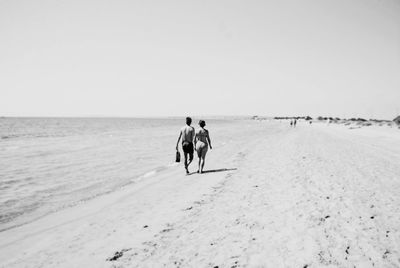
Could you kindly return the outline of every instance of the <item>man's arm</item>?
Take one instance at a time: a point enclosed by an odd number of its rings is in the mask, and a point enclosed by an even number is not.
[[[180,132],[177,142],[176,147],[177,152],[178,150],[178,148],[179,142],[181,138],[182,134],[182,132]]]
[[[211,140],[210,139],[208,129],[207,131],[207,138],[210,148],[211,149],[212,149]]]
[[[194,130],[193,140],[194,148],[196,148],[196,144],[197,138],[196,133]]]

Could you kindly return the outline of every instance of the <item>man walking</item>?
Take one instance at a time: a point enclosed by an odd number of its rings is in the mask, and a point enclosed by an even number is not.
[[[195,135],[195,131],[193,127],[190,126],[192,122],[192,120],[190,117],[186,117],[186,126],[182,127],[180,131],[180,132],[176,146],[176,150],[178,151],[178,147],[180,139],[182,138],[182,147],[184,154],[184,164],[186,172],[186,174],[189,174],[188,166],[189,166],[193,159],[194,150],[193,141]]]

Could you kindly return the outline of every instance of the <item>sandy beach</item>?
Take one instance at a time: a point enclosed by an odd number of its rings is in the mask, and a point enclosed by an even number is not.
[[[50,215],[28,224],[0,233],[0,267],[400,267],[400,131],[396,128],[371,126],[355,129],[342,125],[311,124],[300,122],[296,128],[290,128],[287,122],[265,121],[243,121],[244,132],[225,141],[215,139],[214,148],[208,155],[204,174],[194,173],[186,177],[182,164],[173,166],[114,192]],[[196,171],[197,157],[189,170]],[[173,156],[174,144],[170,144]]]

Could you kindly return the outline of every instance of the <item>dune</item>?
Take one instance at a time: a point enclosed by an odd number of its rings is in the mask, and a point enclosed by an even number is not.
[[[265,120],[261,122],[243,121],[243,128],[247,128],[247,136],[241,134],[224,141],[216,141],[215,149],[208,154],[205,174],[193,173],[187,177],[181,164],[151,175],[120,190],[50,215],[31,223],[0,233],[0,267],[255,267],[400,267],[400,133],[398,129],[371,127],[350,130],[346,125],[309,124],[300,122],[296,128],[290,128],[287,124]],[[192,163],[191,172],[196,169]]]

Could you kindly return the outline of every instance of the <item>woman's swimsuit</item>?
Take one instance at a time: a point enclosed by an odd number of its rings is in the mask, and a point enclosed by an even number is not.
[[[196,145],[196,150],[199,158],[204,158],[208,150],[208,142],[207,140],[208,134],[207,130],[201,129],[196,133],[197,140]]]

